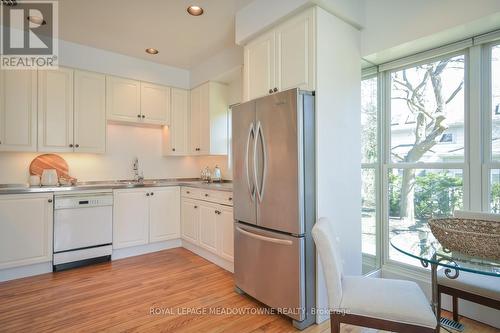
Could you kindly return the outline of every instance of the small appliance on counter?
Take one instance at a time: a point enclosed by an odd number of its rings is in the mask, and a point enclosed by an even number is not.
[[[57,171],[54,169],[45,169],[42,171],[41,180],[41,185],[44,186],[57,186],[59,183]]]
[[[219,165],[216,165],[213,171],[212,180],[214,182],[220,182],[222,181],[221,170],[218,166]]]

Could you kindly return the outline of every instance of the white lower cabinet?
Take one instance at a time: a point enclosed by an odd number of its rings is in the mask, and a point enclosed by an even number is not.
[[[204,203],[200,203],[200,219],[199,228],[200,234],[199,241],[199,245],[207,250],[212,252],[216,254],[218,253],[217,238],[217,206],[212,204]]]
[[[218,241],[219,255],[223,258],[230,261],[234,261],[234,222],[233,211],[232,207],[220,206],[219,209],[220,213],[217,218],[217,226],[219,238]]]
[[[182,199],[181,222],[182,238],[193,243],[198,244],[199,238],[199,230],[200,212],[199,205],[196,201],[187,199]]]
[[[149,199],[149,242],[156,242],[179,238],[180,236],[180,187],[170,187],[168,188],[162,188],[154,189]]]
[[[53,205],[53,194],[42,193],[40,194],[0,195],[0,269],[4,269],[33,264],[48,262],[52,260]]]
[[[181,235],[183,240],[187,241],[228,261],[233,261],[234,256],[233,225],[233,207],[211,202],[183,197],[181,200]]]
[[[179,238],[180,222],[180,191],[179,187],[124,189],[114,191],[113,236],[113,248],[118,249],[172,239]]]
[[[142,189],[114,190],[114,196],[113,219],[113,248],[115,249],[147,244],[148,240],[149,199],[146,195],[146,190]]]

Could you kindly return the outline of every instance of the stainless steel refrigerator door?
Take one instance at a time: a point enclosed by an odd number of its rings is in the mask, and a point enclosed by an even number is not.
[[[234,219],[252,224],[257,224],[256,211],[256,190],[254,182],[254,156],[255,126],[255,102],[247,102],[232,109],[232,154],[233,176],[233,187]]]
[[[254,176],[257,187],[257,224],[262,227],[298,235],[304,233],[302,210],[303,201],[301,201],[303,184],[302,171],[302,121],[301,104],[297,102],[300,97],[298,90],[294,89],[256,100],[256,116],[255,169]]]
[[[305,316],[302,310],[305,306],[304,249],[304,237],[294,237],[242,224],[236,222],[235,227],[235,267],[235,280],[236,286],[254,298],[273,308],[287,311],[286,315],[301,322]]]

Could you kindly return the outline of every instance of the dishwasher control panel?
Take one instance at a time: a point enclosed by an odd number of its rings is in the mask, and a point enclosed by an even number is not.
[[[63,195],[55,197],[54,209],[70,209],[77,208],[94,207],[109,206],[113,205],[113,197],[112,193],[106,194],[100,193],[98,194],[76,195]]]

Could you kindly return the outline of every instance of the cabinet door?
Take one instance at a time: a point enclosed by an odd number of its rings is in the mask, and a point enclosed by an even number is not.
[[[201,151],[200,143],[201,109],[201,105],[202,91],[201,87],[197,87],[191,91],[190,114],[190,152],[193,154],[197,154]]]
[[[200,210],[199,205],[196,201],[184,199],[182,200],[181,217],[181,231],[182,239],[186,240],[195,244],[198,244],[199,238],[199,232]]]
[[[273,30],[245,46],[244,51],[244,100],[247,101],[269,94],[269,91],[275,87],[275,35]]]
[[[219,238],[218,250],[218,254],[223,258],[230,261],[234,261],[234,226],[233,209],[229,207],[219,206],[218,210],[221,212],[217,216],[217,234]]]
[[[213,253],[217,254],[217,215],[219,211],[216,205],[213,205],[199,202],[200,210],[199,235],[199,245],[204,248]]]
[[[106,76],[106,101],[107,119],[111,120],[129,122],[136,122],[141,121],[140,104],[140,82],[133,80],[110,76]]]
[[[143,121],[150,124],[167,125],[170,123],[170,88],[163,86],[149,83],[141,82],[141,117],[144,116]]]
[[[36,135],[37,131],[37,72],[34,70],[0,70],[0,151],[37,151],[37,139]]]
[[[211,92],[210,90],[212,83],[209,82],[204,84],[199,87],[200,91],[200,100],[199,123],[199,154],[209,154],[210,152],[211,133],[210,112],[210,106]],[[226,124],[228,119],[225,119]]]
[[[149,196],[145,195],[151,191],[143,189],[138,190],[133,189],[131,190],[115,190],[114,195],[113,220],[113,247],[115,249],[147,244],[149,237],[148,233],[149,209]]]
[[[314,28],[313,15],[312,11],[308,11],[293,18],[276,29],[276,33],[277,71],[276,76],[278,89],[282,91],[293,88],[297,88],[309,90],[314,90],[314,78],[315,70],[314,66],[315,62],[314,55]]]
[[[42,70],[38,71],[38,150],[46,152],[73,152],[73,146],[73,69],[60,68],[57,70]]]
[[[169,127],[165,126],[163,130],[163,154],[167,156],[170,155],[189,155],[188,134],[189,112],[189,91],[182,89],[171,88],[171,121]]]
[[[163,241],[171,239],[175,239],[180,237],[180,187],[170,187],[168,188],[151,188],[150,205],[149,241],[152,242]]]
[[[21,195],[4,195],[0,196],[0,269],[51,261],[52,259],[52,243],[53,211],[52,194],[23,194]]]
[[[105,75],[94,73],[76,70],[74,76],[74,135],[74,148],[75,152],[95,153],[104,153],[106,148],[106,117],[105,100],[106,96]]]

